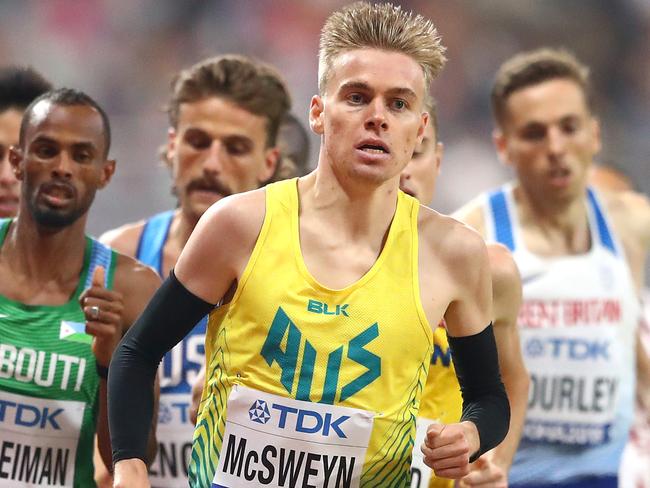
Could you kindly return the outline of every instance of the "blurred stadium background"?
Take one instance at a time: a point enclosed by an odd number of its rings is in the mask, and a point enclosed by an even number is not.
[[[118,172],[108,189],[100,193],[91,213],[90,230],[94,234],[173,206],[169,175],[158,159],[158,148],[166,139],[167,120],[163,108],[172,74],[201,59],[216,54],[234,52],[255,56],[276,65],[285,76],[294,98],[294,113],[306,124],[309,99],[316,92],[318,32],[328,13],[348,2],[333,0],[0,0],[0,64],[30,64],[58,85],[83,89],[103,104],[111,118],[114,135],[112,154],[118,161]],[[446,152],[434,208],[449,212],[470,198],[508,178],[510,172],[497,160],[491,144],[491,122],[488,99],[492,78],[499,63],[517,51],[546,45],[567,47],[592,68],[598,110],[603,120],[604,149],[598,160],[620,168],[647,194],[650,186],[650,0],[417,0],[394,2],[433,18],[448,49],[448,64],[432,90],[439,103],[440,133]],[[312,166],[316,160],[318,139],[312,136]]]

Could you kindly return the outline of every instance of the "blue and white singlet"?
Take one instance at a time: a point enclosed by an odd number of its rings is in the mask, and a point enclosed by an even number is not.
[[[591,236],[591,249],[584,254],[553,257],[538,256],[527,250],[522,237],[511,184],[485,196],[484,210],[488,241],[498,241],[510,249],[521,273],[524,299],[518,318],[522,352],[531,377],[528,408],[523,434],[509,477],[510,486],[542,486],[552,484],[578,486],[616,486],[616,475],[633,417],[635,386],[635,334],[640,311],[638,299],[623,249],[613,233],[604,208],[593,189],[588,189],[585,196]]]

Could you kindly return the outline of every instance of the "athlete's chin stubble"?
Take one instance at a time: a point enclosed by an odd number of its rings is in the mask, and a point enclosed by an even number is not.
[[[37,224],[45,228],[58,229],[64,228],[71,225],[87,212],[92,202],[92,198],[87,204],[81,204],[68,210],[58,209],[54,209],[38,203],[33,200],[29,202],[29,210]]]

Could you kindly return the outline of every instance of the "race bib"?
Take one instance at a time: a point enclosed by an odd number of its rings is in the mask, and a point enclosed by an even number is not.
[[[157,433],[158,445],[157,455],[149,469],[149,475],[152,486],[164,488],[173,488],[187,485],[188,468],[191,455],[194,426],[189,419],[189,411],[191,398],[191,394],[161,394],[159,404]]]
[[[85,402],[42,399],[13,394],[4,391],[0,393],[0,487],[33,486],[72,487],[74,479],[76,454],[85,406]]]
[[[416,422],[416,437],[412,455],[411,478],[411,488],[428,488],[432,474],[432,470],[424,464],[424,457],[421,451],[421,447],[424,443],[428,426],[437,421],[424,418],[418,418]]]
[[[358,487],[367,448],[372,430],[374,413],[346,407],[300,401],[257,391],[246,387],[233,386],[227,404],[227,416],[222,448],[216,473],[213,482],[213,488],[231,488],[269,486],[280,487],[310,486],[323,487]]]
[[[610,430],[615,420],[619,403],[620,372],[623,352],[617,339],[615,327],[576,327],[559,330],[550,329],[521,329],[522,349],[531,378],[527,416],[523,434],[526,440],[574,445],[599,445],[609,440]]]

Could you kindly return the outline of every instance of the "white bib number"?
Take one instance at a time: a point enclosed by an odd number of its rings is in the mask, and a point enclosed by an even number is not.
[[[240,386],[234,386],[228,400],[225,432],[218,465],[212,488],[231,488],[269,486],[278,487],[310,486],[321,487],[358,487],[367,448],[372,430],[374,414],[365,410],[300,401],[266,393]]]
[[[173,488],[187,485],[187,475],[189,463],[191,457],[192,441],[194,427],[189,418],[189,411],[191,399],[191,394],[160,394],[159,409],[157,432],[158,446],[157,455],[149,469],[149,475],[152,485],[161,488]]]
[[[610,428],[615,420],[619,401],[620,373],[623,369],[620,358],[624,357],[617,339],[615,326],[565,328],[560,331],[549,329],[521,330],[522,348],[531,377],[531,382],[526,423],[523,436],[529,440],[575,445],[597,445],[608,441]]]
[[[33,486],[72,487],[74,479],[76,454],[85,406],[84,402],[42,399],[13,394],[4,391],[0,393],[0,487]]]

